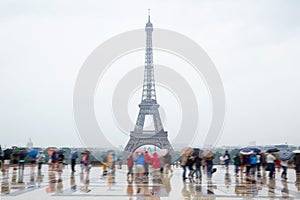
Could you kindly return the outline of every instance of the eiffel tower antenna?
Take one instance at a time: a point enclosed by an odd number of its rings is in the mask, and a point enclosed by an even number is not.
[[[138,148],[144,145],[152,145],[156,146],[160,148],[168,149],[171,154],[174,151],[168,139],[168,134],[164,130],[158,109],[160,105],[157,103],[155,86],[154,75],[153,54],[152,43],[152,39],[153,25],[150,20],[150,9],[148,9],[148,21],[145,26],[146,36],[145,61],[144,78],[142,96],[141,102],[139,105],[140,110],[138,116],[135,126],[134,131],[131,131],[130,135],[130,139],[125,148],[125,151],[129,152],[133,152]],[[144,124],[146,115],[152,116],[154,124],[154,130],[146,131],[144,129]]]
[[[150,9],[148,9],[148,22],[150,22]]]

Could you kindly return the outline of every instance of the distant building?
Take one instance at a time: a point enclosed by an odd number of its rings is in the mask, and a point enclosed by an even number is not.
[[[32,149],[33,147],[33,143],[30,137],[29,140],[26,145],[26,146],[28,149]]]

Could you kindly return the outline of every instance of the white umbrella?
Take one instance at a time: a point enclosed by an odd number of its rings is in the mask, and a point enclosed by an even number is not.
[[[161,157],[165,156],[168,152],[168,150],[166,149],[161,149],[158,153],[159,156]]]
[[[300,150],[294,150],[293,153],[298,154],[300,153]]]

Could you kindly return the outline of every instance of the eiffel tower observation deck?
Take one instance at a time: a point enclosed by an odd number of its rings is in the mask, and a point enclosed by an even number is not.
[[[150,20],[150,12],[148,15],[148,21],[145,28],[146,34],[145,64],[142,97],[141,103],[139,105],[140,110],[138,116],[135,126],[134,131],[131,131],[130,135],[130,139],[126,147],[125,146],[125,151],[131,152],[144,145],[154,145],[160,148],[168,149],[171,152],[173,152],[173,148],[168,140],[168,135],[167,131],[164,131],[163,125],[161,121],[160,115],[158,110],[159,106],[157,102],[155,86],[153,58],[152,39],[153,25]],[[154,130],[144,130],[145,118],[148,115],[153,118]]]

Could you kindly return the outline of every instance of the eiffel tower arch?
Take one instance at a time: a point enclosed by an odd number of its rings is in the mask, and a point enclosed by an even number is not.
[[[135,126],[134,131],[130,131],[130,138],[124,150],[127,152],[134,152],[138,148],[144,145],[153,145],[158,147],[162,149],[168,149],[171,154],[174,152],[173,148],[168,139],[168,135],[167,131],[164,131],[163,125],[161,121],[160,115],[158,110],[159,106],[158,102],[157,104],[154,76],[153,56],[152,43],[152,38],[153,26],[150,20],[150,13],[148,16],[148,21],[145,28],[146,34],[145,64],[144,75],[142,98],[141,102],[139,105],[140,110],[138,116]],[[148,131],[144,130],[145,117],[149,115],[153,117],[154,130]]]

